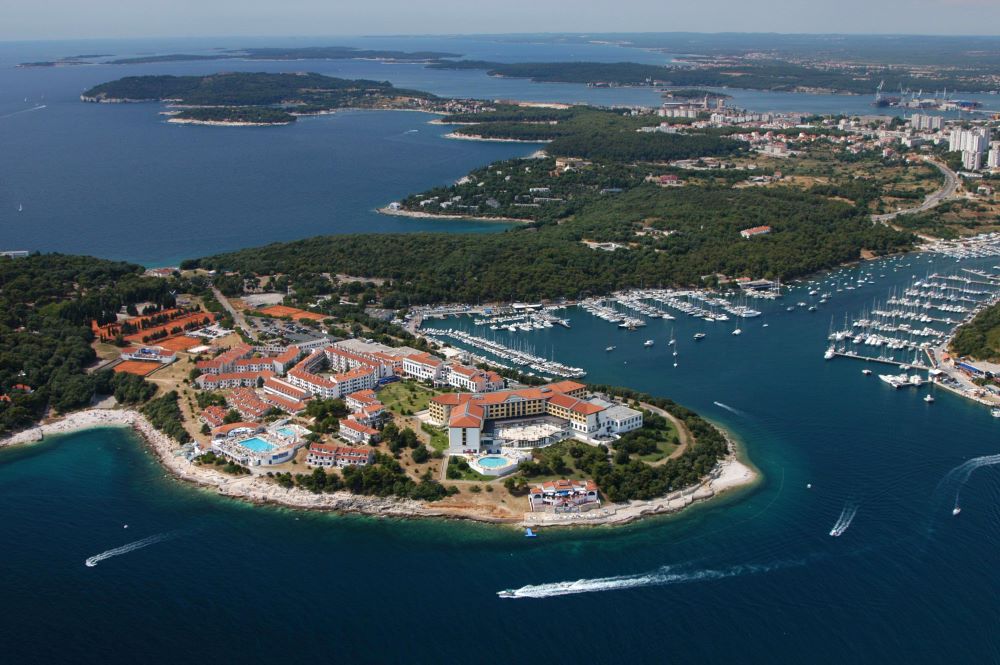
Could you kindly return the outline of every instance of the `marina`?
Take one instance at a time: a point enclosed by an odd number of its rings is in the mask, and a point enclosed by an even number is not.
[[[450,328],[446,329],[426,329],[422,332],[436,338],[451,338],[467,345],[487,352],[492,355],[511,362],[515,366],[519,368],[529,368],[538,372],[566,378],[581,378],[587,374],[585,369],[578,367],[572,367],[556,361],[538,356],[528,350],[509,347],[497,341],[491,340],[460,330]]]
[[[1000,276],[983,270],[964,267],[956,272],[930,272],[925,278],[912,281],[905,287],[891,289],[884,301],[874,300],[870,309],[864,308],[852,321],[845,313],[844,326],[834,331],[832,323],[828,338],[829,345],[823,356],[826,361],[839,357],[899,366],[902,371],[898,374],[879,374],[879,379],[895,389],[936,385],[979,403],[992,406],[1000,403],[1000,395],[975,383],[985,372],[969,362],[952,357],[948,350],[952,339],[959,326],[970,321],[982,310],[1000,301]],[[936,400],[929,394],[923,400],[929,404]],[[922,370],[927,372],[926,379],[918,373]]]

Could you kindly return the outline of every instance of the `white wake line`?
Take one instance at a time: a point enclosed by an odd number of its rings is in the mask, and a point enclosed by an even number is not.
[[[728,411],[738,415],[745,416],[745,413],[737,409],[725,404],[718,401],[714,401],[713,404]]]
[[[158,534],[115,548],[106,551],[90,557],[85,560],[86,567],[94,567],[101,561],[117,556],[123,555],[145,547],[172,539],[178,535],[176,532],[166,532],[168,533]]]
[[[951,478],[958,476],[958,484],[955,493],[954,508],[959,508],[961,490],[974,472],[982,467],[1000,464],[1000,454],[995,454],[973,458],[956,467],[949,472],[942,481],[942,483],[947,481]]]
[[[791,562],[780,562],[775,564],[763,565],[744,564],[721,569],[707,569],[685,572],[676,570],[684,566],[664,566],[651,573],[586,579],[536,585],[528,585],[506,592],[497,592],[504,598],[543,598],[584,593],[611,591],[653,586],[663,586],[682,583],[721,579],[747,574],[768,572],[775,569],[795,565]]]
[[[24,113],[28,112],[42,109],[46,108],[46,105],[41,105],[26,109],[24,109],[10,113],[0,116],[0,119],[7,118]]]
[[[858,510],[858,506],[846,505],[843,509],[837,521],[832,528],[829,535],[835,537],[841,536],[850,526]]]

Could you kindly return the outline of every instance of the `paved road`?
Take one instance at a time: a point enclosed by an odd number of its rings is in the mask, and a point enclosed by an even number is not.
[[[212,288],[214,296],[233,318],[236,324],[241,327],[256,342],[259,334],[255,327],[248,325],[242,313],[233,308],[228,299],[223,295],[219,289],[214,286]]]
[[[957,174],[940,162],[930,159],[924,160],[939,169],[945,177],[945,183],[941,188],[926,197],[923,203],[919,206],[881,215],[873,215],[872,219],[876,222],[887,223],[901,215],[914,214],[929,210],[955,195],[959,182]]]

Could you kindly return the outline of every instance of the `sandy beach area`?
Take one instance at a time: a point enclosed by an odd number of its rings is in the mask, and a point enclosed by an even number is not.
[[[236,121],[213,121],[190,119],[172,117],[166,121],[172,124],[198,125],[213,126],[236,127],[254,127],[285,126],[291,124],[291,122],[261,123]]]
[[[542,144],[552,143],[551,139],[530,140],[484,137],[479,135],[463,134],[451,132],[443,135],[444,138],[459,140],[464,140],[488,142],[507,143]]]
[[[378,213],[388,215],[421,219],[458,220],[513,223],[529,223],[534,220],[527,219],[503,217],[491,217],[468,215],[459,215],[439,214],[384,207],[376,209]]]
[[[633,501],[626,504],[607,504],[589,512],[576,514],[525,513],[523,519],[499,519],[463,510],[452,510],[413,500],[355,495],[345,491],[319,494],[296,488],[285,489],[259,475],[232,476],[209,466],[204,466],[188,461],[175,441],[155,428],[140,412],[132,410],[91,408],[45,423],[0,440],[0,448],[40,441],[49,437],[97,427],[127,427],[139,434],[157,458],[175,477],[225,496],[260,504],[271,504],[294,508],[401,518],[428,517],[463,519],[491,523],[538,527],[625,524],[649,515],[677,512],[695,503],[709,499],[731,489],[753,484],[759,474],[738,459],[732,442],[730,455],[699,485],[648,501]]]

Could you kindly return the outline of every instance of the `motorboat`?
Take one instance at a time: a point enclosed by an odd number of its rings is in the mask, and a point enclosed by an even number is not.
[[[932,403],[936,400],[935,399],[931,394],[927,394],[924,398],[923,400],[927,403]]]
[[[699,340],[703,339],[707,336],[706,333],[697,333],[693,336],[695,340]]]
[[[835,358],[835,349],[832,345],[825,351],[823,356],[825,360],[829,360]]]
[[[644,342],[644,347],[652,347],[655,343],[653,339],[649,339]]]
[[[512,589],[507,589],[497,592],[498,597],[503,598],[512,598],[516,597],[515,591]]]
[[[871,376],[873,372],[869,369],[863,369],[862,372],[865,376]]]
[[[961,512],[961,508],[957,506],[952,510],[952,515],[955,516],[959,515]]]
[[[616,348],[614,345],[606,347],[606,352],[610,352],[615,350]]]

